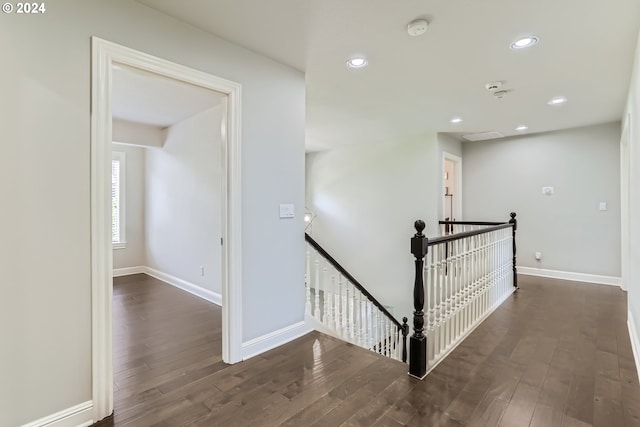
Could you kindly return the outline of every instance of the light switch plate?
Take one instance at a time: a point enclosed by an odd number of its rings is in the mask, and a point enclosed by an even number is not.
[[[279,208],[280,214],[280,218],[294,218],[294,205],[292,204],[280,204]]]
[[[600,202],[599,205],[599,210],[602,211],[606,211],[607,209],[607,203],[605,202]]]

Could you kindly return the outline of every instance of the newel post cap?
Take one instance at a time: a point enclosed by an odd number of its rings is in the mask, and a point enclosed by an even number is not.
[[[417,232],[411,239],[411,253],[418,259],[423,258],[427,252],[428,248],[428,240],[422,232],[423,232],[426,227],[425,221],[420,220],[415,220],[414,226]]]

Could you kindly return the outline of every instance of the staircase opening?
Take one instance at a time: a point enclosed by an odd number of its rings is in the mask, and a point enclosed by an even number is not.
[[[445,220],[438,222],[443,231],[439,236],[428,238],[423,234],[425,223],[419,220],[414,223],[416,233],[411,239],[411,252],[415,258],[415,279],[412,299],[415,310],[412,317],[412,332],[408,347],[409,324],[406,316],[399,320],[309,235],[304,235],[307,243],[305,280],[306,296],[305,310],[307,322],[315,329],[396,360],[409,363],[409,375],[422,379],[517,289],[516,260],[516,214],[512,212],[510,220],[502,222],[458,221]]]

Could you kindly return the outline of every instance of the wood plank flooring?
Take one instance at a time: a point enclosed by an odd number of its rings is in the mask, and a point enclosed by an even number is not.
[[[521,289],[484,322],[422,382],[406,376],[407,366],[315,332],[276,349],[233,366],[221,362],[221,309],[143,274],[114,279],[115,415],[97,425],[104,426],[408,426],[605,427],[640,426],[640,390],[626,325],[626,295],[620,288],[521,276],[519,280]]]

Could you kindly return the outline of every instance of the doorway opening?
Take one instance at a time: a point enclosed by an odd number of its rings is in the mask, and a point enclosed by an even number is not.
[[[443,155],[442,168],[443,172],[442,177],[442,185],[443,193],[441,216],[444,220],[454,221],[462,219],[462,158],[446,152]]]
[[[111,183],[113,130],[112,125],[113,64],[118,64],[217,92],[223,95],[221,106],[223,113],[221,143],[221,224],[220,229],[221,241],[222,358],[225,363],[234,363],[241,360],[242,329],[241,296],[241,205],[240,96],[241,88],[239,84],[94,37],[92,41],[91,134],[91,232],[92,334],[92,388],[94,420],[100,420],[113,413],[113,324],[112,301],[113,294],[112,211]]]

